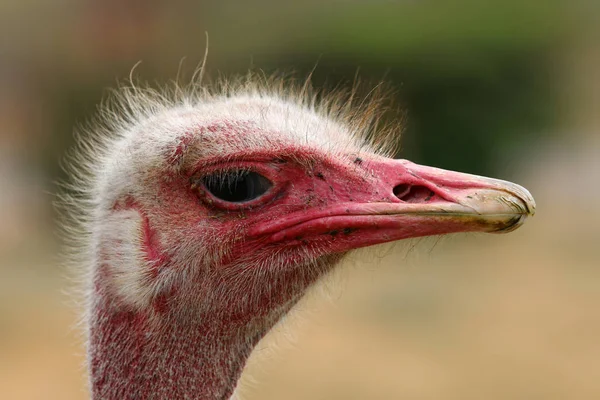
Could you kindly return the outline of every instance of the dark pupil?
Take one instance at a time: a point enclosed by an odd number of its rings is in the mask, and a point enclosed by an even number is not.
[[[219,199],[229,202],[246,202],[257,198],[265,193],[272,185],[268,179],[258,173],[250,171],[234,171],[230,172],[207,176],[203,178],[203,182],[207,190]]]

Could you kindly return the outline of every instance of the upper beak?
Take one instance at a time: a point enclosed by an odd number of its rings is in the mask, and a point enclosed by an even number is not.
[[[332,249],[341,251],[405,238],[459,232],[509,232],[521,226],[526,218],[535,213],[535,201],[529,192],[521,186],[510,182],[419,165],[405,160],[373,159],[364,165],[371,177],[365,184],[351,188],[352,200],[347,202],[324,189],[323,198],[332,197],[325,206],[293,212],[275,220],[265,221],[251,229],[251,235],[267,235],[270,242],[293,242],[299,240],[325,236],[336,243]]]
[[[417,205],[414,209],[415,214],[445,215],[449,214],[458,220],[479,220],[482,225],[483,230],[490,232],[506,232],[511,231],[522,225],[526,218],[535,214],[536,204],[530,192],[523,187],[514,183],[497,179],[445,170],[437,168],[419,165],[401,160],[406,170],[414,179],[410,179],[405,192],[401,195],[397,193],[400,200],[404,200]],[[431,198],[427,202],[427,197],[423,198],[413,194],[417,186],[430,190]],[[439,197],[438,202],[431,202],[433,197]]]

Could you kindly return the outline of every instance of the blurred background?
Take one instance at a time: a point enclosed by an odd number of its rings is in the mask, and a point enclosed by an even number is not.
[[[133,65],[142,60],[134,73],[142,80],[163,84],[175,78],[181,58],[186,57],[184,71],[192,71],[204,55],[206,31],[210,34],[208,76],[243,74],[248,68],[296,73],[302,79],[317,65],[312,78],[315,87],[349,85],[356,74],[367,82],[389,81],[408,116],[400,156],[422,163],[516,181],[530,189],[538,202],[538,214],[518,231],[506,236],[462,235],[442,240],[425,240],[358,253],[353,263],[340,272],[342,285],[330,303],[315,295],[301,304],[299,321],[277,330],[260,345],[248,369],[255,382],[244,386],[245,399],[599,399],[600,395],[600,208],[600,56],[599,3],[595,1],[523,0],[482,1],[390,0],[219,1],[65,0],[1,0],[0,11],[0,399],[86,399],[82,349],[73,326],[76,316],[63,292],[70,283],[56,255],[59,249],[53,205],[56,181],[64,178],[59,160],[73,142],[73,127],[90,119],[109,88],[128,76]],[[280,339],[294,330],[294,340]]]

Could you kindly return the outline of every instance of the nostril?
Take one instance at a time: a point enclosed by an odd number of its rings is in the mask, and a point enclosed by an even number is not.
[[[394,187],[393,192],[396,197],[401,200],[408,203],[414,203],[427,202],[433,199],[437,195],[432,190],[424,186],[416,185],[401,184]]]
[[[393,190],[394,195],[401,200],[403,200],[403,197],[409,194],[411,190],[411,185],[405,184],[401,184],[396,186],[395,186]]]

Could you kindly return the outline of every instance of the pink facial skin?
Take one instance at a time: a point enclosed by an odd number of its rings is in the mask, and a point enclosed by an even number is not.
[[[508,182],[418,165],[405,160],[395,160],[378,157],[361,158],[351,155],[334,161],[330,158],[319,159],[313,153],[305,161],[297,156],[287,159],[265,153],[229,157],[226,162],[213,161],[207,171],[217,168],[226,170],[251,169],[267,177],[274,186],[261,197],[243,204],[228,203],[214,197],[200,183],[192,186],[208,211],[222,213],[215,221],[224,230],[239,230],[242,224],[244,241],[222,264],[236,258],[236,253],[242,254],[262,248],[271,251],[287,252],[295,247],[310,245],[313,252],[321,254],[341,253],[356,248],[413,237],[471,231],[492,232],[505,232],[515,229],[522,224],[527,216],[535,213],[535,205],[530,194],[520,186]],[[200,169],[195,175],[202,175],[206,170]]]

